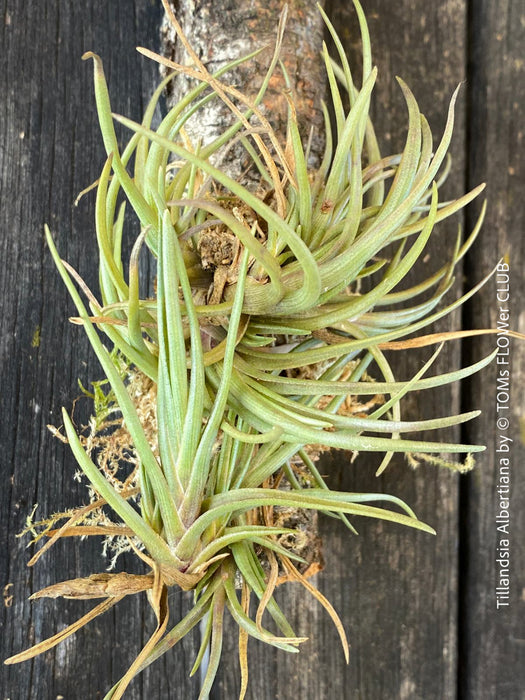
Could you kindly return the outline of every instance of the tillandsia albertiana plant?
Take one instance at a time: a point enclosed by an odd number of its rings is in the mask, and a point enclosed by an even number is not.
[[[402,421],[400,402],[409,391],[426,390],[467,377],[489,363],[493,355],[469,367],[435,376],[426,376],[438,352],[409,381],[397,381],[385,354],[387,350],[434,344],[462,333],[407,338],[460,306],[478,287],[439,310],[438,305],[453,283],[454,269],[476,238],[483,215],[463,244],[459,237],[451,259],[426,280],[403,290],[399,286],[420,257],[437,223],[458,211],[481,192],[483,185],[454,201],[439,202],[438,191],[449,170],[446,155],[453,129],[454,92],[443,136],[434,150],[430,128],[407,85],[398,80],[408,109],[408,133],[403,153],[381,157],[368,110],[376,77],[365,18],[359,2],[354,0],[363,39],[362,82],[356,85],[341,44],[327,17],[322,13],[338,54],[335,61],[323,50],[332,109],[325,108],[326,149],[319,169],[308,169],[308,144],[301,140],[291,88],[279,55],[285,21],[281,18],[275,50],[259,93],[251,100],[222,77],[251,54],[211,75],[189,45],[167,3],[166,10],[190,57],[190,66],[178,65],[144,49],[139,50],[171,70],[155,92],[140,124],[112,113],[101,59],[92,52],[97,109],[107,155],[97,186],[95,219],[99,254],[100,298],[96,297],[58,253],[46,227],[48,245],[107,379],[95,388],[96,413],[89,435],[78,435],[67,412],[63,411],[66,438],[92,489],[92,502],[68,514],[60,528],[48,521],[49,539],[33,561],[62,535],[106,535],[117,549],[132,548],[152,571],[144,576],[104,573],[60,583],[35,595],[104,599],[93,611],[58,635],[9,660],[13,664],[48,649],[129,594],[147,590],[158,621],[155,632],[129,670],[105,698],[120,699],[132,678],[205,619],[204,634],[194,671],[211,648],[201,698],[208,694],[219,664],[224,616],[227,610],[238,624],[243,698],[246,693],[248,636],[293,653],[301,643],[273,597],[278,582],[297,579],[322,602],[337,626],[346,656],[348,645],[338,615],[307,578],[320,565],[304,560],[299,544],[305,533],[289,513],[309,509],[342,519],[352,531],[353,515],[377,518],[432,532],[398,497],[377,493],[346,493],[332,490],[315,465],[323,448],[382,453],[381,473],[396,451],[456,468],[468,467],[479,446],[407,439],[405,433],[456,425],[477,416],[477,411],[422,421]],[[209,145],[190,142],[185,123],[213,100],[222,100],[232,112],[235,123]],[[288,128],[284,143],[274,132],[262,108],[268,82],[280,71],[288,104]],[[153,115],[164,87],[181,71],[197,82],[153,130]],[[232,147],[240,143],[259,179],[255,189],[231,178],[221,165]],[[167,589],[172,586],[195,591],[193,609],[168,632]],[[151,299],[140,296],[139,256],[150,255],[157,263],[156,289]],[[128,265],[121,253],[126,205],[131,206],[139,222]],[[133,135],[120,153],[113,121],[126,125]],[[466,464],[440,459],[438,453],[467,453]],[[97,330],[114,346],[110,353]]]

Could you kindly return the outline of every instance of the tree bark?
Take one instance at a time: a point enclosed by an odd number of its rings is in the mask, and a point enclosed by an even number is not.
[[[253,59],[229,72],[226,79],[251,98],[255,97],[265,76],[276,41],[278,24],[283,4],[280,0],[245,2],[241,0],[226,0],[222,2],[174,2],[170,0],[177,18],[190,44],[209,71],[213,73],[231,61],[249,54],[258,49],[265,49]],[[324,147],[324,133],[321,100],[324,94],[325,75],[321,57],[324,24],[316,2],[312,0],[292,0],[289,5],[281,58],[290,79],[301,134],[305,143],[312,130],[309,166],[314,168],[319,164]],[[233,121],[233,116],[227,106],[216,98],[192,119],[187,130],[192,139],[207,144],[223,132]],[[288,105],[284,92],[286,87],[283,73],[277,68],[269,86],[261,109],[284,144],[285,137]],[[181,64],[192,63],[166,16],[162,27],[163,55]],[[246,166],[245,155],[241,147],[232,150],[222,167],[234,177],[239,177]],[[168,105],[172,104],[188,91],[193,82],[188,78],[180,74],[170,89]]]

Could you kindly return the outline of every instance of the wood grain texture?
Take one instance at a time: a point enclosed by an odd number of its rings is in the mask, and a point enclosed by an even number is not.
[[[133,52],[137,44],[160,48],[161,2],[150,0],[5,2],[0,17],[3,69],[0,73],[0,242],[2,309],[0,320],[1,393],[0,585],[13,600],[2,607],[0,644],[2,659],[51,634],[83,615],[91,605],[73,601],[26,601],[30,593],[59,580],[105,570],[97,542],[62,541],[33,569],[27,569],[26,541],[16,538],[35,502],[42,515],[84,502],[85,490],[71,478],[76,468],[69,451],[49,435],[45,424],[60,422],[60,406],[70,407],[79,393],[77,377],[85,384],[101,375],[81,330],[66,321],[73,309],[43,242],[43,222],[50,223],[61,252],[95,289],[97,285],[94,259],[93,194],[72,207],[77,193],[97,177],[104,159],[92,94],[92,71],[79,60],[84,50],[96,50],[104,60],[115,110],[137,119],[158,78],[156,67]],[[484,417],[462,431],[462,439],[489,445],[475,472],[459,485],[458,477],[425,465],[414,473],[399,459],[379,481],[373,475],[378,461],[361,456],[353,465],[346,454],[332,454],[322,466],[334,488],[395,493],[413,506],[419,517],[438,528],[437,538],[385,524],[358,521],[359,538],[327,518],[321,522],[327,566],[316,582],[341,615],[351,642],[351,663],[347,667],[332,623],[318,605],[295,584],[279,589],[278,598],[298,633],[310,637],[299,655],[289,655],[251,641],[249,698],[253,700],[395,699],[408,700],[523,700],[525,683],[524,577],[525,549],[522,536],[525,508],[523,427],[525,346],[512,342],[512,395],[508,436],[512,437],[511,556],[511,606],[495,610],[498,493],[496,366],[460,389],[415,397],[406,407],[407,415],[426,417],[481,406]],[[525,91],[523,54],[525,19],[521,0],[481,1],[366,0],[365,4],[379,75],[372,112],[384,154],[395,151],[403,145],[407,118],[395,74],[407,80],[438,138],[453,88],[464,78],[453,145],[454,166],[447,186],[450,197],[487,179],[489,207],[481,243],[467,261],[464,288],[478,281],[508,251],[511,257],[511,325],[525,333],[524,295],[523,194],[525,168],[522,161]],[[124,602],[63,645],[25,665],[1,668],[1,700],[99,699],[128,666],[154,626],[144,596]],[[198,678],[187,679],[199,641],[191,637],[141,675],[128,690],[129,700],[181,700],[198,697]],[[495,325],[499,306],[494,279],[467,310],[439,327]],[[230,626],[225,641],[222,666],[211,700],[233,700],[239,688],[235,627]],[[449,344],[433,371],[477,360],[495,346],[491,338],[467,345]],[[327,7],[349,51],[356,55],[358,31],[349,3],[333,0]],[[434,271],[451,247],[458,219],[442,227],[426,265]],[[398,374],[406,379],[429,352],[396,357]],[[170,592],[173,621],[190,605],[189,596]],[[85,420],[87,408],[80,400],[74,411],[78,424]],[[475,206],[465,222],[472,226],[477,210]],[[444,439],[460,437],[454,431],[441,434]],[[133,571],[132,558],[121,565]]]
[[[159,46],[160,4],[125,0],[107,3],[58,1],[4,3],[0,28],[2,51],[0,130],[2,303],[0,340],[2,361],[1,422],[2,488],[0,492],[0,587],[13,584],[6,593],[13,596],[11,607],[2,606],[2,659],[58,631],[85,613],[93,604],[71,601],[27,601],[29,594],[53,582],[106,569],[107,561],[100,555],[100,542],[61,542],[32,569],[28,569],[27,539],[16,539],[35,503],[41,517],[87,501],[86,489],[72,479],[76,466],[68,448],[52,438],[45,425],[60,423],[60,406],[70,407],[79,393],[77,377],[86,385],[101,377],[101,370],[89,349],[83,330],[67,322],[74,309],[44,244],[43,223],[49,222],[61,253],[96,288],[93,192],[73,208],[76,195],[99,175],[104,155],[94,107],[91,66],[79,60],[84,50],[96,50],[104,59],[115,109],[138,119],[159,78],[157,68],[134,51],[137,45]],[[123,674],[145,642],[154,622],[144,595],[127,600],[62,645],[29,663],[1,668],[0,698],[43,700],[101,698],[112,684]],[[190,637],[178,651],[178,656],[160,662],[133,685],[129,698],[177,698],[195,695],[196,681],[187,678],[195,648]],[[172,592],[172,619],[181,615],[190,598]],[[79,423],[86,419],[87,402],[78,401],[74,419]],[[121,564],[130,569],[132,560]]]
[[[525,345],[522,341],[510,340],[510,355],[506,355],[506,340],[503,335],[498,341],[501,346],[498,362],[480,377],[474,378],[469,388],[474,401],[484,407],[483,417],[470,428],[467,438],[483,442],[488,446],[476,472],[469,477],[462,498],[463,529],[461,618],[462,630],[459,677],[461,697],[467,700],[497,698],[521,700],[525,697],[525,547],[523,535],[525,527],[525,444],[524,432],[525,400],[523,387],[525,376]],[[509,312],[511,327],[524,333],[525,262],[523,189],[525,180],[523,155],[525,124],[525,64],[523,58],[525,39],[525,6],[518,0],[496,3],[486,2],[473,3],[470,18],[469,182],[486,180],[488,205],[487,218],[477,250],[468,260],[468,283],[473,284],[490,271],[500,258],[507,254],[510,270],[492,278],[466,311],[468,322],[479,327],[494,326]],[[507,549],[510,558],[510,605],[497,608],[496,589],[507,560],[498,561]],[[478,357],[495,346],[493,337],[468,345],[468,359]],[[512,439],[509,452],[502,451],[503,437]],[[510,400],[506,395],[506,370],[510,371]],[[505,458],[509,459],[509,484],[505,483]],[[509,420],[509,428],[497,424],[498,419]],[[504,500],[507,495],[511,497],[508,507]],[[505,510],[510,516],[507,528]],[[510,488],[510,494],[498,489]],[[508,549],[503,540],[510,540]]]
[[[339,598],[353,646],[353,661],[340,677],[341,697],[384,700],[393,697],[409,700],[451,698],[456,697],[457,625],[456,621],[458,517],[458,476],[424,464],[414,473],[402,459],[397,459],[378,484],[366,459],[356,462],[350,470],[341,463],[339,470],[345,489],[392,492],[406,500],[423,520],[433,525],[437,531],[435,539],[373,523],[360,526],[360,538],[340,536],[334,540],[334,558],[343,554],[345,564],[327,577],[326,592],[334,601]],[[410,0],[401,3],[369,2],[365,4],[379,77],[375,98],[373,117],[384,154],[398,151],[403,142],[406,128],[406,113],[394,75],[400,75],[413,91],[423,113],[428,118],[436,144],[443,129],[445,113],[452,91],[466,75],[466,4],[462,1],[427,3]],[[446,387],[439,392],[415,393],[405,404],[405,416],[417,417],[446,414],[459,408],[459,386]],[[452,146],[453,168],[444,191],[445,198],[462,193],[465,162],[465,94],[458,101]],[[417,265],[416,277],[435,269],[448,256],[460,216],[440,224],[426,249],[425,263]],[[408,378],[429,354],[400,354],[392,358],[396,373]],[[431,373],[460,365],[460,344],[452,343],[446,347]],[[437,324],[442,330],[457,329],[461,321],[457,313]],[[455,298],[461,288],[461,275],[458,269],[455,288],[447,298]],[[454,430],[445,437],[456,440],[460,431]]]
[[[280,594],[296,633],[310,637],[298,655],[286,655],[253,643],[249,696],[252,700],[341,698],[366,700],[454,698],[456,693],[457,613],[458,476],[424,465],[415,473],[399,458],[379,480],[373,475],[379,463],[378,455],[362,455],[351,465],[349,454],[335,453],[325,460],[323,471],[332,487],[352,491],[393,493],[412,505],[419,517],[437,528],[436,538],[375,522],[354,522],[361,536],[355,537],[333,519],[320,519],[326,566],[315,582],[341,615],[351,643],[350,664],[346,666],[333,623],[316,602],[295,583]],[[429,3],[411,0],[393,4],[384,0],[370,0],[364,4],[371,33],[374,61],[380,70],[371,112],[383,155],[400,152],[406,135],[407,113],[395,76],[400,74],[412,89],[431,126],[437,142],[442,131],[451,94],[458,83],[466,77],[466,3],[458,2]],[[410,398],[405,404],[405,415],[420,418],[446,414],[459,407],[459,386]],[[326,6],[359,75],[359,31],[351,3],[332,2]],[[465,145],[464,131],[466,101],[464,95],[458,106],[455,133],[451,151],[455,161],[445,196],[458,196],[464,187]],[[438,268],[449,255],[459,218],[440,225],[440,232],[427,249],[428,259],[418,277]],[[221,700],[233,698],[238,690],[238,671],[227,664],[212,699]],[[399,354],[393,360],[399,376],[407,379],[431,352]],[[431,373],[460,365],[460,344],[448,345]],[[441,329],[458,328],[460,320],[458,314],[440,324]],[[459,431],[441,432],[442,439],[458,439]],[[236,653],[234,638],[228,646],[229,657]]]

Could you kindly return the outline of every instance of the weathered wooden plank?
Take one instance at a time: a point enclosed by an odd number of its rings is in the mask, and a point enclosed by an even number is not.
[[[253,643],[249,698],[318,700],[327,697],[371,700],[391,698],[436,699],[456,697],[456,612],[457,606],[458,476],[425,465],[415,472],[398,459],[379,480],[373,476],[379,460],[361,455],[353,465],[346,454],[334,454],[323,463],[331,485],[347,490],[395,493],[414,507],[418,515],[439,530],[436,538],[373,522],[355,522],[361,536],[354,537],[334,520],[321,520],[327,568],[317,577],[317,584],[340,614],[351,640],[351,663],[346,667],[334,627],[326,614],[298,585],[288,586],[280,595],[296,632],[311,638],[298,655],[286,655]],[[466,75],[466,4],[462,2],[428,3],[410,0],[393,4],[384,0],[371,0],[363,4],[370,25],[375,61],[380,70],[372,114],[384,155],[398,151],[404,142],[407,119],[406,110],[394,76],[401,75],[412,89],[438,140],[453,89]],[[424,417],[446,414],[459,407],[459,389],[447,387],[442,393],[415,397],[406,404],[405,415]],[[454,162],[446,196],[456,196],[462,192],[465,162],[464,122],[466,101],[464,94],[459,104],[452,151]],[[359,36],[351,3],[332,2],[328,8],[349,52],[357,56]],[[442,234],[429,248],[424,273],[438,268],[450,250],[459,218],[440,227]],[[235,669],[228,664],[212,697],[216,700],[234,697],[239,687]],[[394,358],[399,377],[409,378],[429,352]],[[460,345],[447,346],[432,373],[460,365]],[[439,325],[443,330],[459,326],[459,315]],[[236,654],[235,640],[230,641],[227,658]],[[441,434],[444,439],[458,437],[458,431]]]
[[[340,682],[347,698],[454,698],[456,685],[457,503],[458,476],[424,465],[413,473],[400,459],[379,483],[374,483],[369,465],[361,463],[366,474],[361,474],[359,463],[343,478],[346,488],[383,491],[399,495],[414,507],[418,515],[437,528],[435,540],[376,524],[360,526],[361,537],[335,544],[335,552],[344,551],[347,565],[328,582],[339,596],[346,619],[350,621],[350,636],[354,649],[354,661],[344,673]],[[393,76],[400,75],[412,89],[438,141],[443,125],[446,106],[454,87],[463,79],[466,66],[465,37],[466,8],[463,2],[426,3],[409,1],[395,4],[383,2],[366,3],[376,61],[381,71],[376,94],[374,120],[382,139],[384,153],[395,152],[404,139],[405,113]],[[405,406],[406,414],[421,417],[445,414],[459,407],[459,387],[448,387],[439,393],[415,395]],[[457,196],[463,188],[465,94],[459,101],[452,150],[453,166],[444,196]],[[446,222],[429,246],[427,267],[434,270],[447,254],[460,218]],[[449,344],[431,372],[460,365],[460,344]],[[410,376],[425,355],[408,354],[394,359],[396,370],[406,377]],[[459,315],[439,323],[439,328],[445,330],[459,327]],[[347,579],[353,561],[357,561],[357,566]]]
[[[74,481],[75,463],[69,450],[51,437],[45,424],[60,423],[60,405],[70,407],[78,393],[77,376],[86,385],[102,375],[81,329],[67,323],[73,308],[43,241],[43,223],[51,224],[61,252],[96,289],[93,214],[93,192],[73,208],[74,197],[97,177],[103,162],[103,149],[97,126],[92,87],[92,68],[79,60],[84,50],[97,50],[105,59],[115,109],[139,119],[146,99],[158,81],[157,67],[134,52],[136,45],[158,46],[161,4],[123,1],[73,3],[63,0],[43,3],[4,3],[0,28],[2,51],[0,131],[2,294],[1,332],[2,386],[0,525],[0,584],[13,602],[2,606],[2,659],[58,631],[87,611],[92,604],[57,601],[26,602],[29,594],[50,583],[104,569],[108,564],[100,555],[98,542],[62,542],[32,569],[27,569],[27,540],[15,539],[36,502],[40,517],[86,501],[85,488]],[[2,668],[0,697],[13,699],[99,698],[125,671],[146,639],[153,622],[144,595],[122,603],[117,609],[92,624],[67,643],[27,664]],[[128,698],[179,698],[195,695],[196,681],[187,680],[187,669],[196,649],[189,638],[176,657],[163,661],[134,684]],[[171,595],[173,619],[189,603],[175,592]],[[74,411],[77,422],[87,417],[81,400]]]
[[[525,347],[522,341],[511,340],[509,355],[505,336],[500,336],[498,362],[481,378],[476,378],[471,385],[472,397],[485,409],[482,419],[473,426],[468,438],[485,441],[487,449],[475,473],[470,476],[462,500],[462,513],[465,519],[462,570],[461,620],[463,629],[460,652],[460,692],[465,700],[497,698],[523,699],[525,684],[525,556],[524,531],[525,497],[523,416],[525,412],[523,385],[525,374]],[[525,331],[523,304],[525,289],[523,233],[525,229],[523,198],[525,171],[522,154],[523,150],[525,87],[525,65],[522,57],[525,40],[525,9],[522,2],[516,0],[502,3],[479,2],[472,5],[469,27],[471,54],[469,121],[469,182],[487,180],[487,217],[479,247],[468,261],[468,281],[472,284],[486,274],[506,254],[509,268],[491,280],[469,308],[469,321],[479,327],[509,323],[513,329]],[[494,338],[488,338],[469,345],[470,357],[477,357],[494,346]],[[506,578],[510,578],[509,599],[506,595]],[[510,577],[505,574],[510,561]]]
[[[66,450],[49,438],[44,424],[58,421],[61,404],[71,405],[78,375],[86,383],[99,372],[79,329],[71,329],[65,318],[72,308],[42,244],[41,223],[48,220],[59,235],[60,250],[96,286],[92,264],[92,198],[72,212],[73,197],[98,174],[102,155],[91,99],[91,71],[78,62],[82,51],[95,48],[106,60],[117,110],[139,116],[141,108],[133,99],[150,91],[157,75],[140,59],[130,60],[135,44],[155,44],[160,8],[139,3],[110,2],[102,14],[97,3],[59,3],[11,9],[0,30],[7,69],[2,72],[4,107],[0,115],[2,206],[2,287],[4,306],[0,338],[2,363],[2,475],[8,487],[0,492],[0,528],[8,543],[0,548],[1,585],[14,584],[5,595],[14,594],[13,605],[2,610],[3,657],[27,645],[27,630],[34,629],[35,641],[59,629],[86,610],[77,603],[26,603],[27,594],[58,579],[103,568],[96,545],[63,543],[35,571],[24,569],[28,556],[21,541],[14,539],[33,503],[39,501],[41,514],[78,503],[85,495],[71,479],[73,461]],[[426,466],[413,474],[399,461],[379,482],[372,477],[374,466],[362,459],[350,468],[345,455],[328,458],[325,471],[339,488],[395,492],[414,506],[419,516],[439,528],[437,539],[372,523],[359,524],[359,540],[328,520],[323,525],[328,567],[317,582],[342,615],[352,643],[352,663],[346,669],[331,622],[299,589],[290,586],[280,594],[298,630],[313,639],[293,658],[251,643],[251,697],[456,698],[457,478]],[[465,434],[473,441],[491,440],[462,500],[464,549],[459,698],[521,697],[523,660],[522,597],[523,545],[518,536],[523,510],[523,484],[515,467],[512,473],[512,584],[510,608],[495,611],[497,483],[498,479],[495,400],[487,398],[487,387],[495,387],[497,367],[472,384],[472,398],[465,391],[464,406],[483,405],[486,418]],[[522,135],[518,105],[523,103],[523,22],[518,1],[499,7],[482,2],[473,9],[471,30],[472,64],[470,110],[470,186],[489,178],[490,209],[482,251],[470,257],[469,278],[476,281],[511,245],[513,326],[525,330],[519,302],[523,290],[520,194],[524,172],[518,158]],[[442,127],[446,100],[465,71],[466,3],[405,1],[395,4],[375,0],[365,3],[381,77],[377,87],[375,121],[387,152],[401,145],[406,116],[393,76],[396,72],[406,79],[437,132]],[[4,669],[2,697],[41,698],[98,696],[124,670],[145,639],[147,606],[137,598],[95,623],[67,645],[26,666]],[[152,667],[133,687],[128,697],[178,698],[196,695],[196,683],[185,681],[194,647],[190,640],[176,654]],[[514,467],[523,461],[523,447],[519,445],[519,421],[524,410],[518,381],[523,375],[523,350],[513,348],[512,457]],[[226,643],[224,672],[212,696],[232,698],[237,687],[234,638]],[[460,192],[464,165],[464,97],[453,149],[455,161],[449,193]],[[494,284],[470,310],[477,326],[495,324],[498,307]],[[409,407],[413,415],[448,411],[459,399],[446,392],[431,405],[426,395]],[[356,40],[355,22],[334,7],[333,16],[350,47]],[[457,346],[444,351],[440,368],[459,365]],[[494,343],[489,340],[475,343],[471,355],[477,359]],[[400,362],[399,373],[408,377],[416,364]],[[442,253],[439,245],[430,251],[429,267]],[[17,93],[14,81],[26,78]]]

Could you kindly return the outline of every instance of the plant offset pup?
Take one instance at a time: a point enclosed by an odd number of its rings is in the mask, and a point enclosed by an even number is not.
[[[452,135],[454,94],[442,139],[434,150],[430,129],[407,85],[399,81],[410,117],[404,152],[381,158],[368,112],[376,76],[365,19],[359,2],[354,0],[363,37],[363,84],[355,85],[344,51],[328,19],[323,15],[338,52],[338,62],[324,53],[335,131],[325,108],[326,149],[319,169],[308,169],[308,145],[302,142],[290,89],[286,142],[281,142],[260,108],[270,79],[281,69],[284,89],[288,79],[278,57],[285,22],[282,18],[274,55],[258,95],[252,101],[221,77],[252,54],[211,75],[189,46],[167,4],[167,12],[192,61],[188,68],[141,49],[173,71],[156,90],[140,125],[112,112],[101,60],[93,54],[96,102],[107,158],[98,182],[95,216],[100,263],[99,300],[58,253],[46,227],[48,245],[108,381],[95,387],[95,414],[89,435],[79,437],[67,412],[63,412],[67,440],[92,489],[92,503],[70,513],[62,527],[45,532],[51,537],[37,557],[62,535],[105,535],[116,549],[131,548],[152,570],[147,575],[99,574],[58,584],[35,595],[105,599],[92,612],[58,635],[7,661],[22,661],[48,649],[129,594],[147,590],[158,621],[155,632],[129,670],[105,698],[120,699],[131,679],[205,618],[202,644],[193,671],[197,669],[209,644],[210,652],[201,698],[209,692],[220,661],[224,612],[228,610],[238,624],[243,698],[247,689],[247,641],[249,635],[292,653],[303,640],[294,633],[272,595],[279,581],[298,580],[323,603],[337,625],[346,655],[349,648],[336,612],[306,578],[320,566],[303,556],[305,533],[295,512],[318,511],[340,518],[353,530],[348,516],[376,517],[432,532],[399,498],[383,494],[333,492],[315,467],[320,450],[332,448],[385,454],[378,472],[384,471],[395,451],[456,467],[432,453],[467,453],[467,462],[483,447],[408,439],[404,434],[459,424],[476,416],[475,412],[423,421],[402,421],[399,402],[409,391],[433,388],[466,377],[488,364],[493,355],[470,367],[436,376],[426,376],[437,351],[410,381],[396,381],[384,351],[432,344],[463,333],[404,339],[460,306],[476,289],[445,307],[437,307],[453,282],[454,268],[475,239],[483,217],[463,244],[458,240],[452,259],[422,283],[400,290],[400,284],[420,257],[436,223],[461,209],[481,191],[482,186],[454,201],[439,204],[437,192],[447,173],[446,153]],[[233,113],[235,123],[210,145],[190,143],[184,125],[212,100],[223,100]],[[165,85],[180,71],[195,79],[196,85],[153,130],[152,117]],[[257,189],[231,178],[221,166],[231,148],[240,144],[258,176]],[[193,609],[169,631],[167,589],[173,585],[196,592]],[[141,298],[138,265],[141,253],[157,260],[156,290],[153,298]],[[139,222],[128,266],[121,255],[125,208],[123,193]],[[129,126],[132,138],[120,154],[113,121]],[[114,346],[111,354],[101,341],[97,327]],[[338,85],[348,93],[350,107],[346,110]]]

